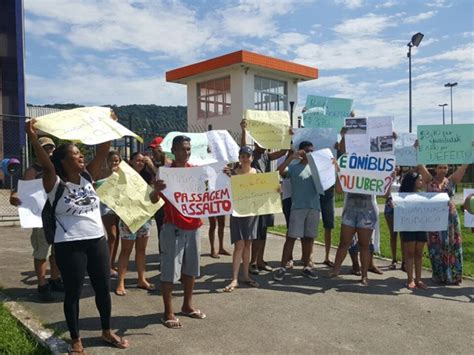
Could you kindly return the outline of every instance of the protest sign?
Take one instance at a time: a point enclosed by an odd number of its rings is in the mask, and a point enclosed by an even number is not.
[[[279,189],[280,185],[278,172],[273,172],[269,173],[237,175],[231,177],[232,193],[234,206],[232,215],[238,217],[254,216],[278,213],[282,213],[281,199]]]
[[[473,140],[474,124],[454,124],[452,125],[422,125],[417,127],[418,145],[418,164],[468,164],[473,163]]]
[[[326,148],[321,150],[316,151],[307,154],[308,161],[315,186],[318,193],[322,194],[336,183],[336,174],[335,165],[333,161],[334,157],[330,149]]]
[[[208,144],[210,149],[210,153],[211,157],[217,161],[222,162],[238,162],[238,157],[239,147],[227,130],[214,130],[206,132],[208,140]]]
[[[43,226],[41,215],[42,211],[47,199],[47,195],[44,189],[42,179],[36,179],[32,180],[18,180],[18,189],[17,193],[18,197],[21,201],[21,205],[19,205],[18,210],[20,221],[21,228],[42,228]]]
[[[344,125],[344,118],[349,117],[353,104],[353,99],[337,98],[312,95],[308,95],[305,106],[306,110],[303,114],[303,122],[305,128],[334,128],[338,133]]]
[[[150,200],[149,195],[153,190],[133,168],[123,161],[122,161],[117,172],[108,177],[104,181],[96,191],[102,202],[114,211],[129,228],[131,232],[135,233],[146,222],[163,206],[164,202],[162,199],[154,204]]]
[[[409,231],[414,232],[419,231],[423,232],[438,231],[442,231],[447,230],[449,213],[448,208],[449,196],[445,193],[392,193],[392,199],[394,206],[394,231]]]
[[[296,150],[298,149],[299,145],[302,141],[308,141],[312,142],[315,150],[330,148],[334,156],[336,152],[335,145],[337,142],[337,137],[338,131],[334,128],[294,128],[293,143],[293,149]]]
[[[465,227],[474,227],[474,214],[470,213],[469,212],[469,211],[465,210],[464,213],[464,223]],[[474,189],[464,189],[463,192],[463,199],[465,200],[469,195],[474,194]],[[472,212],[474,212],[474,211],[470,211]]]
[[[83,107],[69,110],[61,111],[38,117],[35,128],[52,135],[58,138],[93,145],[106,142],[126,136],[132,136],[143,143],[142,138],[111,118],[111,109],[106,107]]]
[[[269,111],[251,110],[247,109],[245,113],[245,117],[247,125],[247,131],[255,142],[260,146],[266,149],[290,149],[291,143],[291,137],[289,133],[290,125],[290,118],[287,111]]]
[[[395,150],[396,164],[400,166],[410,166],[412,167],[417,165],[417,150],[414,145],[416,140],[416,134],[408,133],[400,133],[395,141]]]
[[[346,153],[339,158],[338,162],[340,170],[338,174],[339,180],[344,192],[348,192],[375,195],[385,195],[393,179],[391,175],[395,168],[395,155],[385,153],[359,154],[355,153],[349,154]]]
[[[159,178],[165,181],[166,187],[163,193],[168,201],[181,213],[185,216],[195,218],[207,217],[223,215],[227,215],[232,213],[232,195],[230,185],[230,178],[222,172],[226,163],[218,162],[209,165],[185,168],[175,168],[161,167],[159,171]]]
[[[357,118],[345,118],[345,126],[347,130],[345,136],[345,142],[346,152],[351,153],[366,153],[389,152],[393,152],[393,117],[387,116],[381,117]]]

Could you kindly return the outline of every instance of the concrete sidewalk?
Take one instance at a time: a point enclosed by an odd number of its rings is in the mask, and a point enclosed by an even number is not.
[[[127,337],[131,344],[131,349],[123,351],[107,347],[100,340],[100,322],[89,283],[85,286],[81,303],[81,328],[87,354],[159,353],[347,353],[472,353],[474,314],[474,282],[466,280],[461,287],[438,287],[429,282],[429,273],[424,273],[430,289],[411,292],[405,288],[405,274],[399,271],[387,271],[382,275],[371,275],[370,287],[359,286],[357,277],[349,275],[349,265],[343,268],[343,277],[336,279],[326,279],[327,269],[321,265],[315,266],[320,280],[309,280],[300,275],[301,267],[291,270],[282,283],[274,283],[270,274],[255,277],[262,287],[255,289],[242,287],[229,294],[221,292],[231,276],[231,257],[222,257],[218,260],[208,257],[207,226],[202,227],[202,276],[196,283],[195,305],[207,314],[207,320],[197,320],[180,317],[185,327],[180,330],[169,330],[159,323],[163,307],[160,293],[149,293],[135,288],[136,276],[133,263],[127,279],[128,293],[124,298],[112,294],[113,308],[112,326]],[[0,231],[2,237],[0,285],[3,293],[20,303],[45,325],[68,337],[60,296],[56,303],[42,304],[37,302],[29,236],[29,231],[14,227],[3,227]],[[153,283],[159,284],[156,249],[158,245],[155,229],[148,248],[148,276]],[[270,234],[267,245],[266,258],[272,266],[278,266],[284,239]],[[178,286],[175,293],[175,306],[178,311],[182,300],[182,287]],[[322,260],[323,249],[315,246],[315,260]],[[299,244],[295,251],[295,257],[300,255]],[[231,239],[226,228],[226,244]],[[382,267],[389,262],[377,261]]]

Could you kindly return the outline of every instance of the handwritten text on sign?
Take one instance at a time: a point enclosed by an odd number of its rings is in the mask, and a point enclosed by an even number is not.
[[[342,155],[338,160],[340,170],[338,175],[340,183],[344,192],[348,192],[375,195],[384,195],[389,187],[393,179],[391,175],[395,168],[395,158],[393,154],[377,153],[360,155],[354,153],[349,155],[347,154]]]
[[[135,170],[122,160],[119,166],[118,172],[111,175],[97,188],[97,192],[102,202],[114,211],[130,229],[134,233],[154,215],[163,205],[164,201],[161,199],[155,204],[151,202],[149,195],[152,191],[152,189]]]
[[[230,178],[222,172],[226,163],[215,163],[209,165],[186,168],[168,168],[164,167],[160,168],[159,175],[160,179],[164,180],[166,184],[166,188],[163,193],[168,201],[181,213],[185,216],[196,218],[223,215],[227,215],[232,213],[232,195],[230,185]]]
[[[469,164],[473,162],[472,148],[474,124],[457,124],[455,125],[423,125],[417,127],[419,149],[418,156],[418,164]]]
[[[258,145],[267,149],[290,149],[291,143],[291,137],[289,133],[290,125],[290,118],[287,111],[270,111],[250,110],[246,110],[245,116],[247,123],[247,128],[248,132]]]
[[[92,145],[118,139],[124,136],[132,136],[143,143],[142,138],[111,118],[111,109],[106,107],[83,107],[70,110],[61,111],[39,117],[34,127],[58,138]]]
[[[254,174],[236,175],[231,177],[233,195],[234,209],[233,215],[238,217],[264,215],[278,213],[282,212],[281,200],[279,190],[279,175],[276,171],[270,173]]]
[[[435,231],[442,231],[447,229],[448,225],[448,204],[449,198],[446,193],[392,193],[392,197],[394,205],[394,231],[420,231],[424,232]]]

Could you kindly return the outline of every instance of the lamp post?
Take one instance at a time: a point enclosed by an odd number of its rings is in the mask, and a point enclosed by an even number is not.
[[[444,104],[440,104],[437,106],[442,107],[442,113],[443,121],[443,125],[445,125],[445,106],[449,105],[445,103]]]
[[[412,85],[411,80],[412,82],[411,75],[411,48],[414,46],[418,47],[422,40],[424,36],[422,33],[419,32],[412,36],[411,41],[407,44],[408,48],[408,51],[407,56],[409,60],[409,131],[411,134],[412,130]]]
[[[289,103],[290,105],[290,124],[292,128],[293,126],[293,118],[294,106],[295,102],[294,101],[290,101]]]
[[[453,90],[452,92],[453,87],[457,86],[459,84],[456,82],[452,83],[447,83],[443,86],[451,88],[450,89],[450,93],[451,107],[451,124],[453,124]]]

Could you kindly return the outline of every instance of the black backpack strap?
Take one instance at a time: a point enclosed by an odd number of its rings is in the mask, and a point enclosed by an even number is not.
[[[81,172],[80,175],[82,177],[92,184],[93,183],[93,179],[89,172],[86,170],[85,170]]]
[[[59,221],[56,217],[55,211],[60,198],[61,198],[65,189],[65,185],[63,181],[60,179],[59,178],[59,183],[57,188],[53,202],[51,211],[53,215],[56,222],[60,225],[64,232],[66,232],[66,230],[65,228]]]

